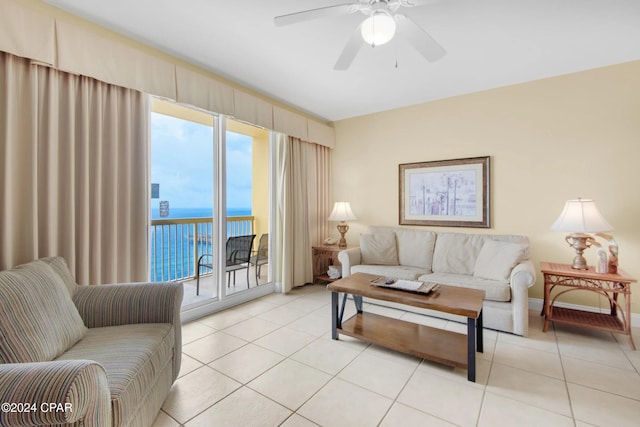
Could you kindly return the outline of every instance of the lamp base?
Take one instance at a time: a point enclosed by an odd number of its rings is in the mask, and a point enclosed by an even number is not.
[[[580,270],[587,270],[588,266],[586,260],[583,255],[584,250],[590,247],[592,243],[588,240],[592,238],[588,234],[582,233],[570,233],[565,239],[570,246],[575,249],[576,253],[572,264],[572,268]]]
[[[338,245],[339,248],[346,248],[347,246],[347,241],[346,243],[345,235],[349,228],[348,224],[344,221],[341,221],[337,226],[337,228],[341,236]]]

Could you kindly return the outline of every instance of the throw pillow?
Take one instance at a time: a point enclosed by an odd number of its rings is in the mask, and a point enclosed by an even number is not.
[[[68,267],[66,262],[64,258],[60,257],[49,257],[40,259],[38,260],[44,262],[47,264],[58,274],[65,284],[70,294],[73,298],[73,296],[78,285],[77,285],[73,276]]]
[[[436,273],[463,274],[471,276],[473,274],[477,258],[487,238],[483,235],[451,232],[443,232],[438,234],[435,245],[432,270]]]
[[[5,363],[24,363],[50,361],[68,349],[84,336],[87,330],[63,280],[46,262],[35,261],[0,273],[0,359]]]
[[[484,244],[478,256],[473,273],[474,277],[499,281],[504,282],[509,280],[512,269],[521,261],[525,259],[527,249],[525,245],[515,243],[492,240],[487,240]]]
[[[362,257],[362,264],[369,265],[398,265],[398,259],[395,234],[393,233],[376,233],[374,234],[362,234],[360,238],[360,249]]]

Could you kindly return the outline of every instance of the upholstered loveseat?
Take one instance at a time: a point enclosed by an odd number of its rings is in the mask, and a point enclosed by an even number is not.
[[[90,286],[77,286],[63,258],[55,257],[34,261],[0,273],[0,401],[3,405],[0,420],[2,426],[67,425],[80,426],[148,426],[152,424],[180,369],[181,351],[180,307],[183,295],[182,283],[146,283]]]
[[[338,258],[342,265],[343,278],[357,271],[382,276],[429,282],[484,290],[483,321],[485,327],[525,336],[528,334],[528,288],[534,284],[536,276],[533,264],[529,259],[529,240],[526,236],[506,235],[453,233],[397,227],[370,226],[365,234],[361,235],[359,247],[350,248],[339,253]],[[404,306],[402,308],[428,314],[434,314],[421,309]],[[394,306],[396,304],[375,300],[369,302]]]

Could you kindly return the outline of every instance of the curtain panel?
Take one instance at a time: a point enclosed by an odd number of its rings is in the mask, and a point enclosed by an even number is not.
[[[0,51],[0,270],[40,257],[58,255],[66,259],[79,284],[96,284],[148,280],[147,223],[148,213],[148,120],[147,97],[143,93],[33,64],[28,60]]]
[[[275,138],[277,157],[277,198],[275,256],[276,263],[274,274],[275,280],[284,294],[293,288],[313,281],[312,245],[319,242],[330,233],[327,219],[330,212],[331,194],[331,177],[330,148],[321,145],[305,142],[297,138],[278,133]]]

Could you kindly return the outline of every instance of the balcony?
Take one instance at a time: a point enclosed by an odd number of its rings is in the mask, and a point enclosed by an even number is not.
[[[217,287],[210,269],[201,268],[200,283],[200,293],[196,296],[196,273],[198,259],[202,254],[213,254],[213,218],[156,219],[151,221],[151,281],[182,281],[184,285],[184,295],[183,306],[194,304],[208,299],[217,297]],[[227,218],[227,237],[255,234],[255,216],[232,216]],[[231,279],[231,284],[227,289],[227,295],[247,289],[247,275],[245,270],[236,271],[235,286],[233,282],[233,272]],[[259,284],[267,283],[268,273],[268,265],[264,265],[260,272]],[[249,266],[249,287],[256,287],[255,267]],[[254,243],[254,249],[256,249],[258,238]]]

